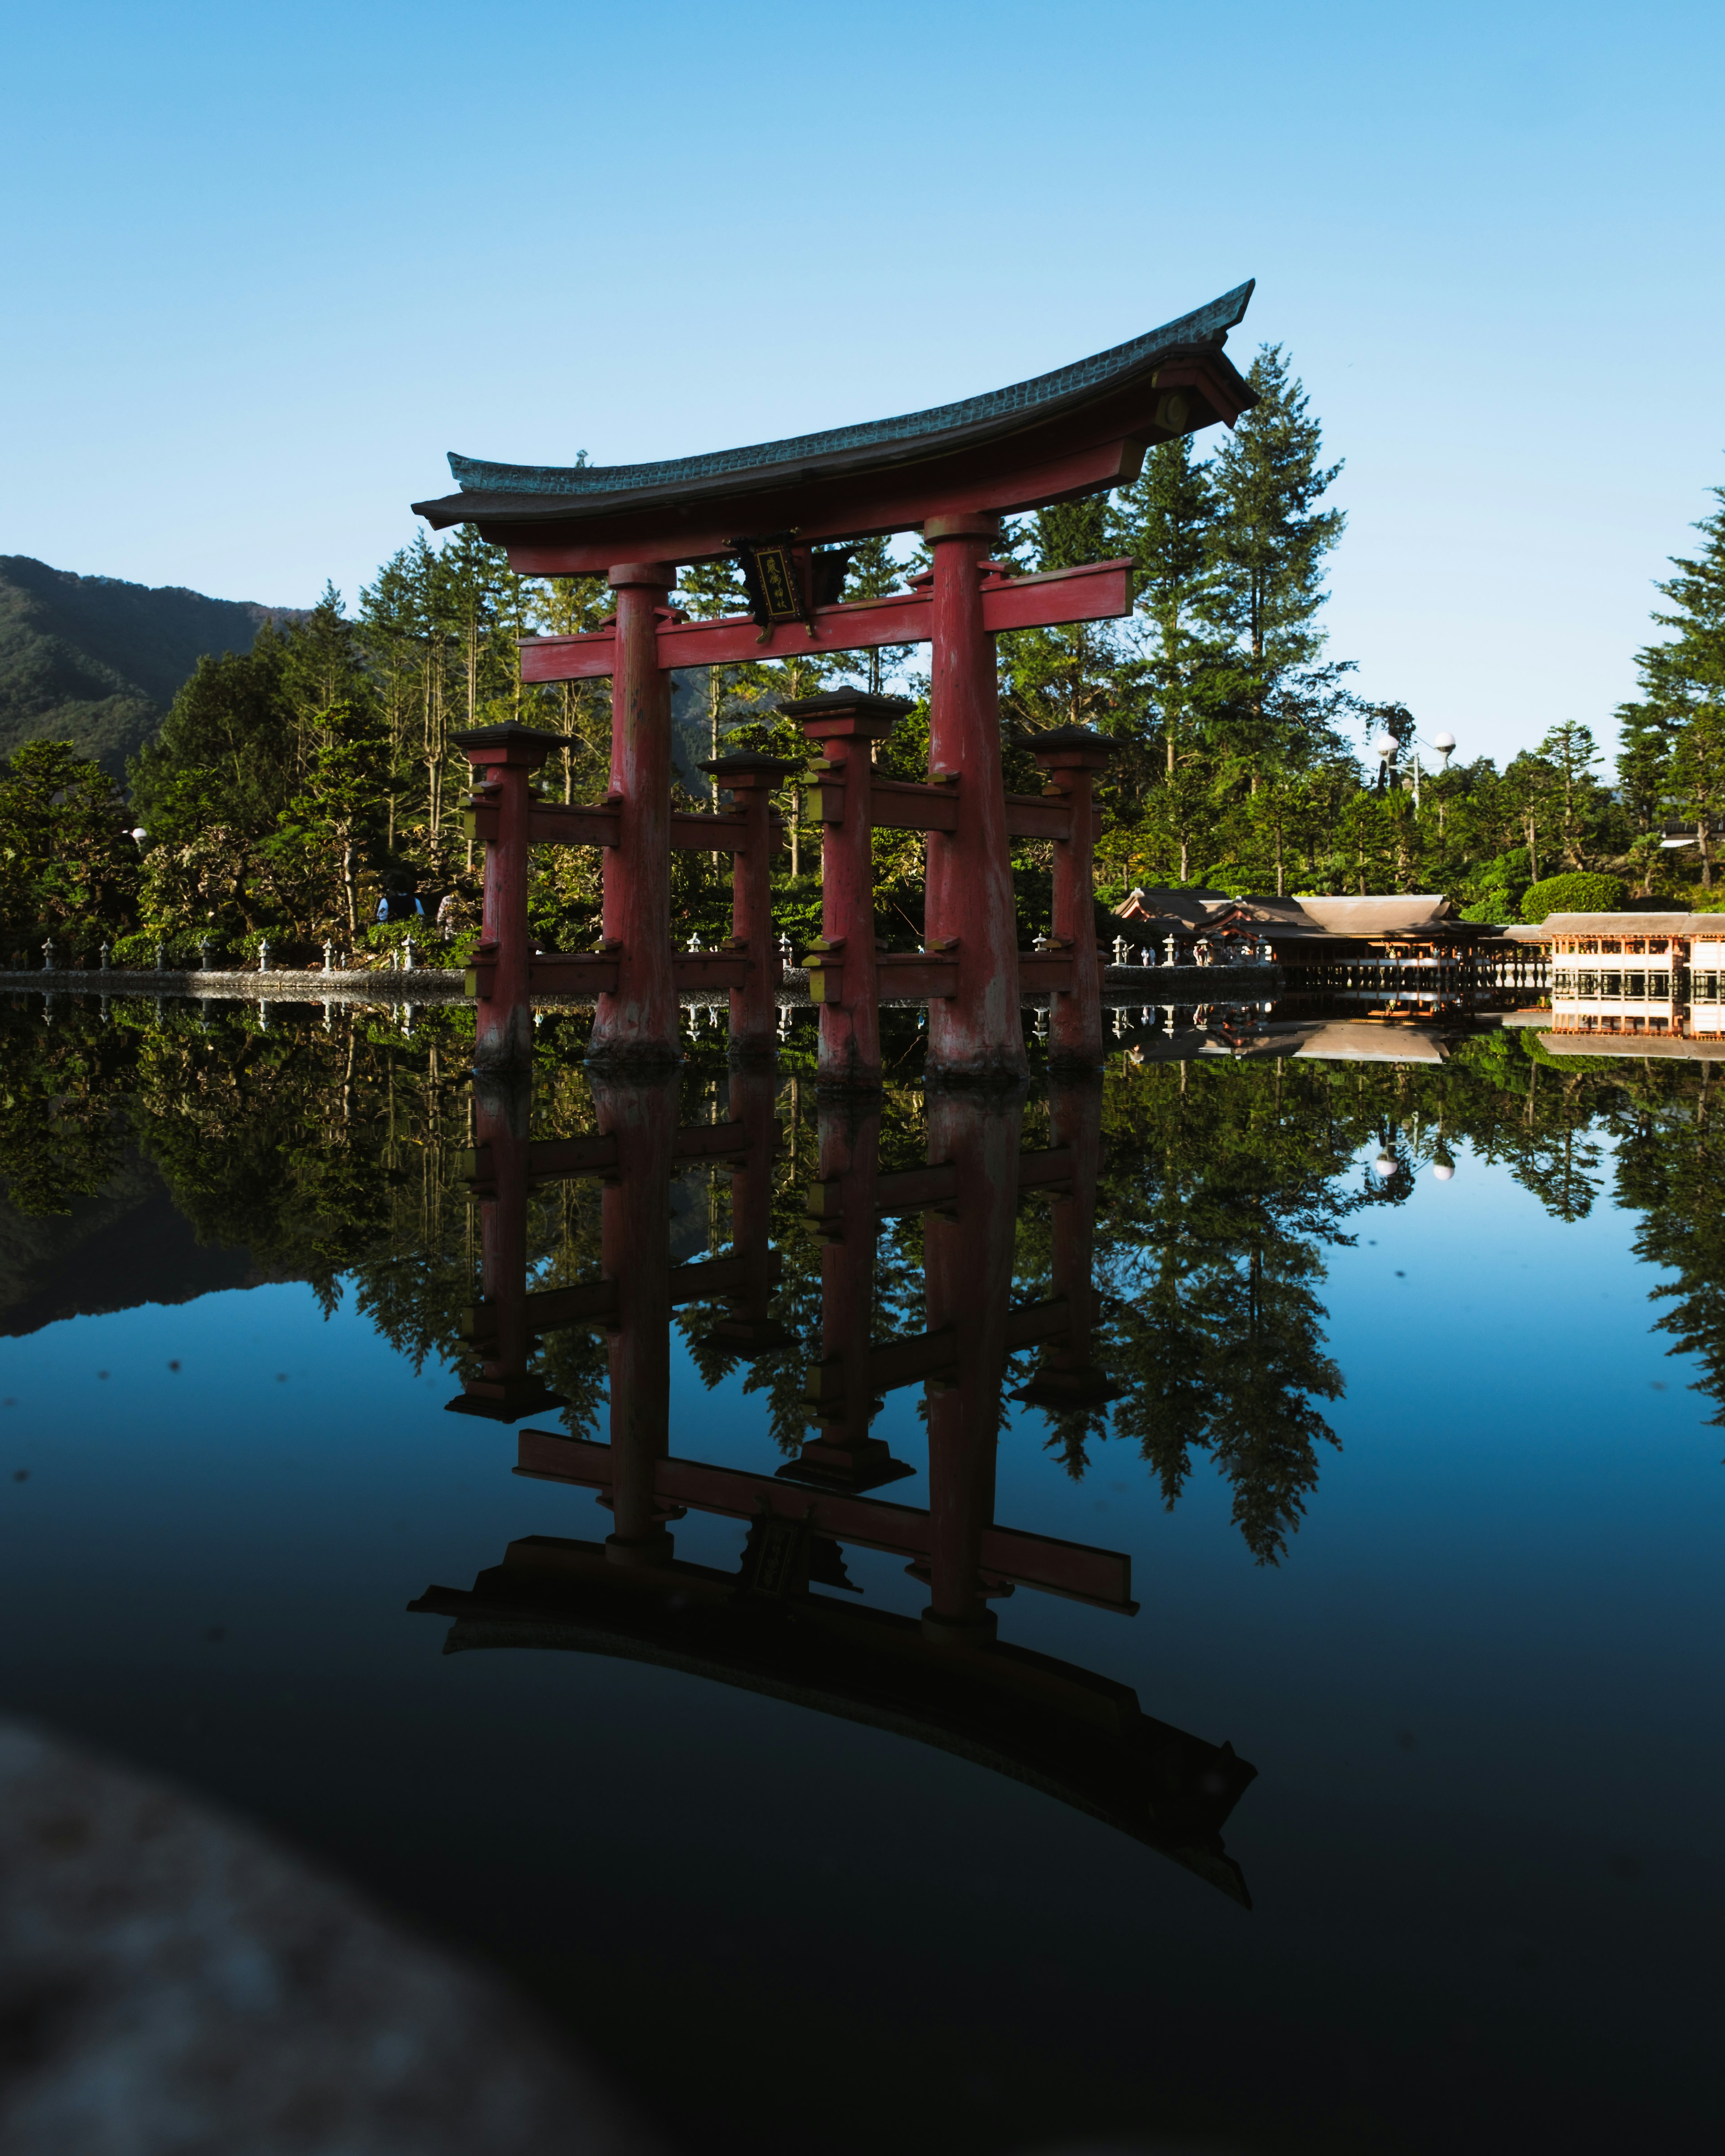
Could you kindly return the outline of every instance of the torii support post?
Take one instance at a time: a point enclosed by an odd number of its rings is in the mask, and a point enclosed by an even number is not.
[[[819,1435],[805,1444],[798,1459],[779,1471],[782,1476],[856,1491],[875,1487],[912,1472],[869,1427],[878,1406],[871,1368],[874,1338],[874,1281],[879,1224],[877,1206],[880,1103],[828,1096],[820,1106],[819,1168],[823,1212],[810,1222],[823,1239],[821,1275],[822,1362],[809,1373],[804,1399]]]
[[[475,1164],[483,1163],[483,1172],[470,1180],[480,1216],[481,1301],[472,1313],[471,1332],[480,1360],[480,1373],[465,1380],[462,1394],[447,1404],[449,1410],[506,1423],[567,1404],[530,1366],[533,1347],[526,1291],[526,1213],[530,1167],[531,1081],[524,1070],[476,1073],[475,1086]]]
[[[608,572],[616,595],[610,798],[619,811],[617,841],[604,857],[603,926],[606,949],[616,955],[619,973],[615,991],[599,993],[588,1057],[603,1065],[648,1066],[679,1061],[678,1002],[673,972],[670,908],[670,675],[660,664],[658,638],[664,596],[675,582],[675,567],[664,562],[617,563]]]
[[[1086,729],[1070,726],[1039,734],[1029,743],[1034,759],[1054,788],[1070,803],[1070,833],[1053,843],[1052,912],[1053,937],[1071,957],[1072,988],[1050,995],[1049,1060],[1051,1065],[1097,1067],[1105,1060],[1101,1007],[1101,969],[1095,926],[1093,790],[1096,774],[1107,767],[1115,744]]]
[[[957,1647],[982,1645],[993,1640],[996,1627],[983,1564],[983,1537],[993,1518],[1000,1397],[1007,1354],[1022,1109],[1019,1096],[993,1101],[942,1091],[930,1101],[927,1145],[930,1161],[950,1163],[956,1172],[953,1205],[925,1216],[925,1263],[927,1322],[932,1334],[951,1327],[956,1350],[955,1382],[932,1381],[927,1404],[930,1504],[930,1604],[922,1616],[923,1637]]]
[[[744,820],[741,844],[733,849],[732,933],[729,948],[747,957],[748,971],[743,985],[730,992],[730,1043],[732,1057],[740,1060],[769,1060],[777,1054],[776,1016],[779,963],[773,932],[770,880],[772,858],[780,839],[772,814],[772,795],[797,768],[790,761],[762,754],[739,753],[704,762],[699,767],[713,777],[720,788],[729,791]]]
[[[873,744],[888,736],[911,706],[906,700],[872,696],[862,691],[836,691],[783,706],[824,756],[821,775],[834,783],[822,788],[822,947],[839,960],[840,997],[819,1002],[819,1084],[824,1088],[878,1090],[883,1080],[879,1022],[879,982],[873,896]],[[824,810],[826,803],[843,803],[840,819],[835,821]]]
[[[495,829],[485,842],[480,959],[490,989],[475,1002],[475,1067],[480,1069],[526,1068],[531,1061],[532,1018],[529,974],[531,948],[527,911],[531,779],[553,748],[563,747],[562,737],[514,723],[460,732],[453,737],[475,767],[475,803],[495,810]]]
[[[983,617],[983,583],[988,546],[999,535],[1001,520],[992,513],[932,516],[923,527],[933,555],[930,739],[932,776],[955,780],[958,807],[954,830],[929,832],[924,939],[928,949],[957,950],[957,993],[929,1006],[927,1068],[937,1078],[998,1082],[1018,1081],[1028,1073],[1021,1017],[1018,941],[1002,768],[995,646]]]
[[[777,1271],[772,1248],[772,1203],[779,1128],[775,1112],[778,1078],[768,1063],[750,1060],[734,1064],[729,1078],[729,1103],[732,1123],[745,1136],[747,1149],[731,1169],[732,1242],[743,1277],[727,1297],[727,1314],[715,1323],[708,1337],[733,1354],[749,1357],[793,1345],[790,1332],[768,1313]]]
[[[1056,1188],[1051,1204],[1052,1286],[1054,1297],[1065,1301],[1070,1321],[1064,1333],[1045,1342],[1035,1375],[1018,1397],[1054,1413],[1098,1407],[1117,1397],[1120,1389],[1092,1361],[1097,1297],[1094,1280],[1094,1250],[1098,1182],[1101,1161],[1101,1085],[1095,1072],[1073,1072],[1053,1084],[1049,1095],[1050,1137],[1071,1162],[1070,1181],[1064,1188]]]
[[[616,1284],[616,1304],[608,1342],[613,1531],[605,1542],[608,1558],[624,1566],[667,1562],[673,1552],[667,1520],[678,1515],[661,1506],[655,1490],[658,1464],[668,1451],[671,1263],[666,1229],[677,1106],[677,1081],[670,1074],[655,1082],[631,1083],[596,1077],[593,1091],[600,1130],[615,1142],[615,1173],[607,1178],[601,1200],[602,1265],[606,1278]]]

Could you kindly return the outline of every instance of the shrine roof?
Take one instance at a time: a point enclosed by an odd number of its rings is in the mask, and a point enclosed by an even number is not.
[[[413,505],[436,528],[467,521],[503,529],[582,523],[639,508],[768,492],[836,475],[851,475],[1004,438],[1101,400],[1154,374],[1158,366],[1185,355],[1210,362],[1235,408],[1221,413],[1199,408],[1197,424],[1249,408],[1256,398],[1220,353],[1228,330],[1242,320],[1254,286],[1250,280],[1201,308],[1117,346],[1026,381],[946,405],[884,419],[680,459],[613,466],[545,467],[492,462],[449,452],[449,462],[460,492]]]
[[[1699,1060],[1704,1061],[1725,1060],[1725,1044],[1718,1035],[1686,1035],[1601,1031],[1563,1032],[1543,1030],[1537,1035],[1543,1047],[1551,1055],[1591,1058],[1623,1057],[1641,1061],[1651,1058]]]
[[[1669,937],[1717,940],[1725,934],[1725,922],[1719,915],[1647,909],[1608,913],[1555,913],[1537,924],[1518,924],[1505,928],[1506,937],[1520,942],[1548,944],[1557,937],[1579,938]]]
[[[1255,893],[1236,897],[1201,888],[1136,890],[1112,911],[1117,917],[1140,928],[1203,930],[1233,920],[1261,925],[1272,942],[1317,938],[1368,940],[1403,937],[1476,940],[1496,931],[1458,920],[1452,903],[1441,894],[1352,896],[1304,895],[1281,898]]]

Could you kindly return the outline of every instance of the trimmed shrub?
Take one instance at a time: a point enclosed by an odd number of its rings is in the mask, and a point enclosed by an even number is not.
[[[1552,914],[1610,912],[1622,910],[1626,896],[1626,886],[1621,879],[1604,874],[1573,872],[1545,878],[1528,887],[1522,901],[1521,916],[1524,923],[1541,922]]]

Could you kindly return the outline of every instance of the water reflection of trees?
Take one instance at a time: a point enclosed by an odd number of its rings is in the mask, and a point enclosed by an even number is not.
[[[1343,1065],[1248,1058],[1125,1067],[1107,1081],[1096,1250],[1102,1312],[1096,1350],[1117,1396],[1048,1409],[1051,1445],[1078,1476],[1110,1442],[1135,1445],[1172,1506],[1205,1455],[1230,1486],[1235,1525],[1260,1563],[1281,1554],[1315,1488],[1344,1377],[1326,1349],[1323,1286],[1329,1248],[1353,1241],[1364,1207],[1407,1204],[1420,1168],[1449,1168],[1452,1147],[1502,1166],[1553,1219],[1579,1221],[1607,1192],[1640,1216],[1636,1253],[1672,1276],[1652,1292],[1675,1352],[1692,1353],[1725,1424],[1725,1188],[1710,1066],[1699,1061],[1552,1057],[1531,1034],[1494,1033],[1460,1043],[1443,1065]],[[59,1213],[104,1189],[133,1147],[154,1163],[201,1241],[248,1249],[260,1272],[305,1279],[330,1310],[347,1285],[386,1339],[413,1363],[464,1364],[459,1313],[473,1297],[477,1252],[462,1153],[470,1142],[470,1095],[462,1014],[424,1018],[410,1039],[386,1011],[277,1010],[267,1029],[247,1009],[61,1000],[46,1028],[38,1004],[0,1004],[0,1132],[9,1204],[23,1215]],[[777,1108],[784,1129],[774,1169],[773,1233],[783,1264],[773,1306],[787,1344],[739,1360],[713,1310],[682,1308],[675,1319],[706,1384],[738,1377],[787,1455],[807,1435],[803,1382],[820,1328],[820,1244],[802,1227],[803,1191],[816,1173],[816,1095],[792,1055]],[[562,1182],[533,1194],[529,1233],[536,1287],[572,1286],[599,1270],[599,1207],[593,1184]],[[915,1214],[882,1224],[872,1322],[880,1342],[922,1329],[923,1224]],[[593,1128],[593,1103],[578,1065],[581,1018],[546,1021],[534,1106],[536,1129],[558,1137]],[[572,1430],[593,1425],[605,1385],[603,1339],[575,1328],[547,1337],[541,1362]],[[731,1237],[726,1171],[703,1166],[681,1183],[685,1256],[723,1250]],[[909,1168],[926,1158],[925,1101],[911,1086],[887,1089],[879,1136],[882,1170]],[[1048,1205],[1030,1198],[1017,1219],[1014,1293],[1046,1294],[1050,1261]],[[685,1070],[680,1114],[685,1122],[725,1117],[723,1049],[716,1042]],[[1024,1142],[1044,1143],[1048,1105],[1031,1100]]]
[[[1123,1394],[1112,1410],[1115,1434],[1136,1441],[1172,1507],[1189,1480],[1194,1451],[1208,1451],[1232,1489],[1234,1522],[1260,1563],[1279,1554],[1317,1479],[1318,1445],[1337,1441],[1317,1404],[1340,1397],[1343,1377],[1323,1348],[1323,1248],[1348,1239],[1343,1224],[1359,1200],[1346,1184],[1354,1146],[1336,1115],[1332,1088],[1301,1068],[1217,1061],[1213,1065],[1128,1069],[1109,1091],[1106,1127],[1109,1153],[1098,1230],[1098,1272],[1117,1302],[1101,1353]]]

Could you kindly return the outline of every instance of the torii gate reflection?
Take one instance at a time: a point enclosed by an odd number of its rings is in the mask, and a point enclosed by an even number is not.
[[[485,1220],[485,1295],[467,1324],[486,1362],[453,1408],[512,1420],[557,1401],[529,1364],[534,1334],[556,1324],[603,1324],[609,1345],[610,1444],[530,1429],[519,1435],[517,1474],[593,1490],[612,1517],[603,1541],[524,1537],[466,1591],[433,1585],[410,1609],[454,1619],[444,1650],[548,1646],[655,1662],[910,1735],[1036,1786],[1171,1856],[1246,1905],[1250,1897],[1220,1829],[1255,1770],[1233,1753],[1145,1715],[1129,1686],[999,1638],[993,1604],[1024,1586],[1133,1615],[1128,1556],[998,1523],[994,1468],[1007,1359],[1014,1348],[1040,1345],[1039,1371],[1020,1397],[1052,1407],[1110,1397],[1091,1355],[1091,1270],[1101,1095],[1090,1084],[1055,1090],[1049,1150],[1021,1151],[1022,1099],[931,1094],[926,1166],[892,1174],[879,1171],[880,1106],[843,1099],[821,1103],[819,1179],[807,1194],[810,1223],[822,1239],[823,1359],[809,1372],[805,1399],[816,1432],[798,1459],[764,1474],[673,1455],[670,1427],[670,1317],[677,1303],[724,1300],[718,1337],[745,1355],[788,1344],[769,1307],[777,1268],[768,1235],[777,1083],[772,1073],[740,1065],[732,1070],[729,1122],[677,1128],[677,1082],[594,1083],[597,1137],[530,1143],[524,1093],[482,1089],[473,1174]],[[536,1295],[526,1291],[525,1221],[529,1178],[603,1175],[603,1281]],[[733,1160],[733,1253],[701,1263],[672,1265],[666,1226],[675,1163],[726,1155]],[[876,1345],[872,1285],[880,1219],[923,1211],[927,1330]],[[918,1381],[929,1387],[927,1510],[866,1493],[911,1471],[869,1428],[883,1393]],[[1024,1191],[1045,1189],[1054,1204],[1054,1295],[1038,1304],[1011,1301],[1014,1214]],[[901,1556],[929,1595],[920,1619],[843,1599],[845,1543]],[[727,1573],[676,1556],[672,1527],[691,1509],[749,1522],[740,1569]]]

